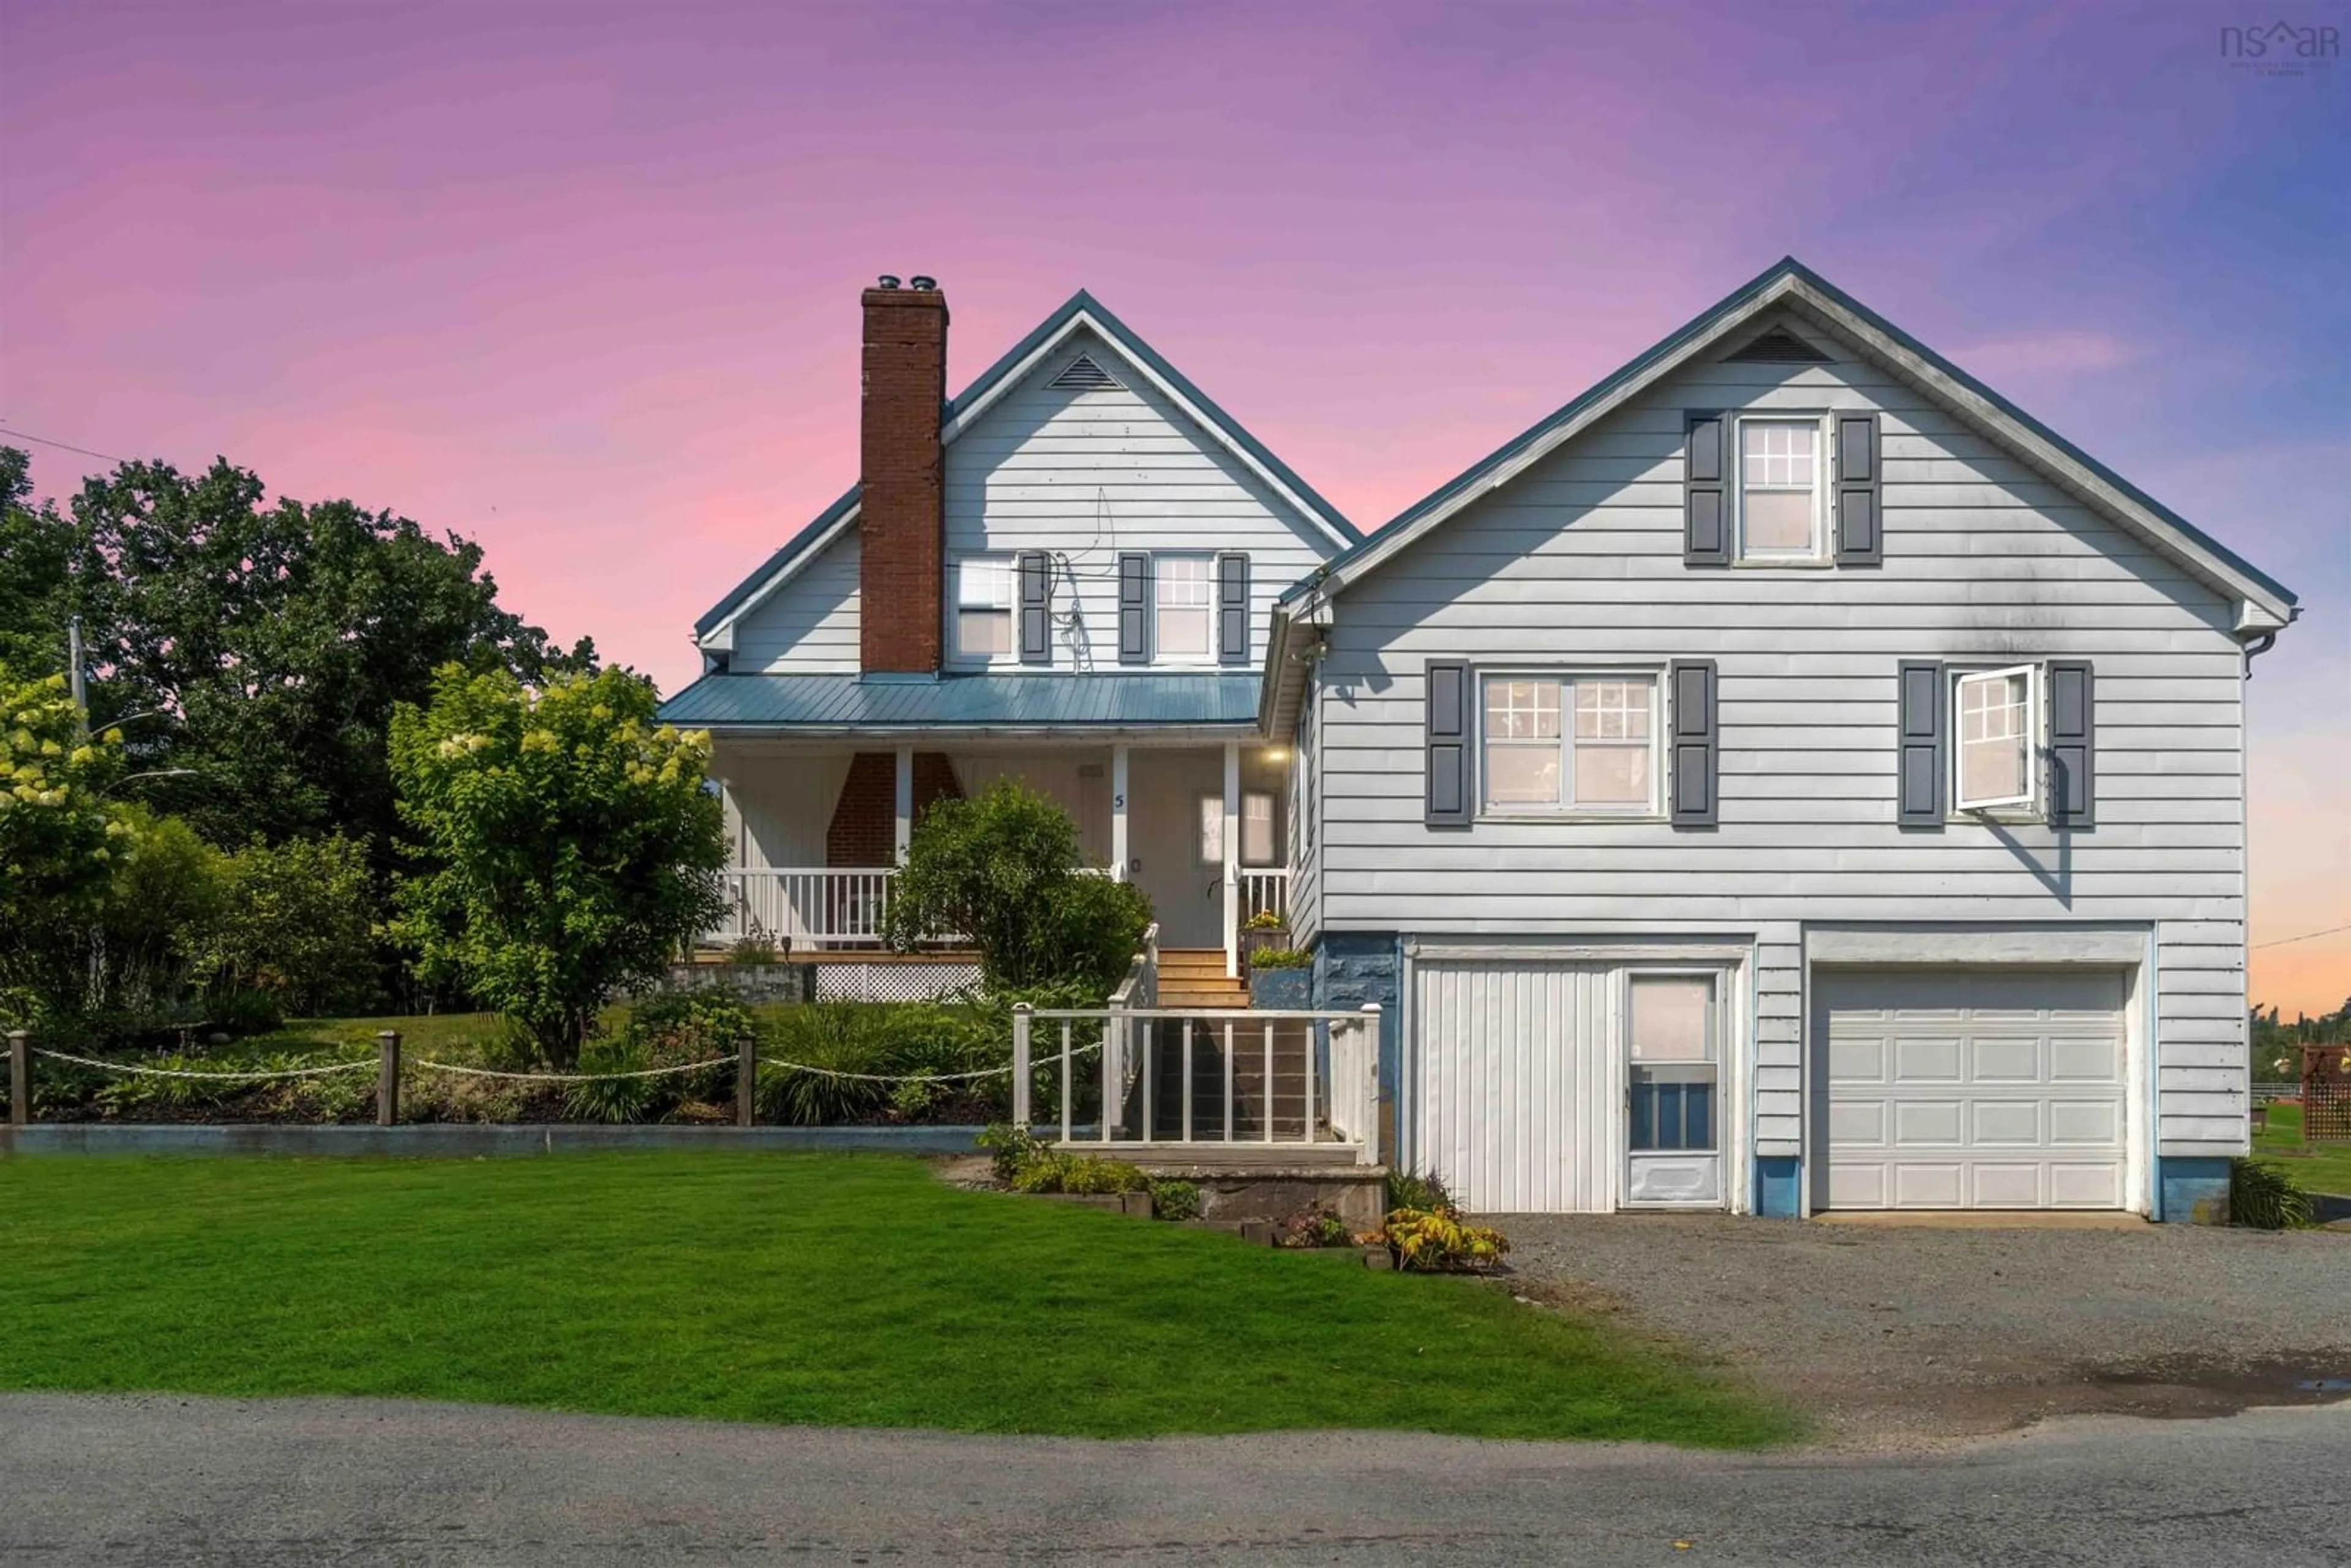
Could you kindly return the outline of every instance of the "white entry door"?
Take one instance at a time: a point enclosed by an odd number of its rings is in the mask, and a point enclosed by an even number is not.
[[[1832,1209],[2125,1208],[2127,1116],[2122,972],[2051,969],[1818,971],[1812,981],[1816,1153],[1825,1155],[1824,1176],[1815,1169],[1813,1206]]]

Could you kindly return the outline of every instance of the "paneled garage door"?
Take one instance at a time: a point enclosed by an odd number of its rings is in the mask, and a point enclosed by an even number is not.
[[[1814,1207],[1838,1209],[2124,1208],[2126,1130],[2123,974],[2117,970],[1816,970],[1813,988],[1816,1136],[1825,1134],[1825,1184],[1815,1177]]]

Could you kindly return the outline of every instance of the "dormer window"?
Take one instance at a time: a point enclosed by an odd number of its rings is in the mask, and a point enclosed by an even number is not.
[[[956,563],[956,644],[959,655],[987,659],[1009,655],[1013,651],[1013,569],[1008,558],[970,558]]]
[[[1739,473],[1737,532],[1741,560],[1777,562],[1818,560],[1825,558],[1825,465],[1823,461],[1822,422],[1817,416],[1786,417],[1741,416],[1738,421]]]

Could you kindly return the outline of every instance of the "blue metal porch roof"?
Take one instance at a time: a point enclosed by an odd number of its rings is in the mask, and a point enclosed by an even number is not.
[[[716,674],[705,675],[662,705],[659,716],[666,723],[696,727],[862,729],[947,727],[1050,727],[1256,726],[1259,678],[1257,674],[1029,674],[982,673],[923,679],[872,679],[855,674]]]

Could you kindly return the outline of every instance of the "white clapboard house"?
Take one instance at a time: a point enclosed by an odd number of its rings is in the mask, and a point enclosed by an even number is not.
[[[698,630],[712,673],[669,705],[674,718],[713,729],[738,846],[745,907],[823,939],[855,940],[868,895],[800,891],[800,878],[885,879],[924,801],[1014,771],[1062,798],[1106,868],[1150,893],[1168,945],[1221,956],[1247,912],[1276,907],[1314,954],[1319,1008],[1380,1007],[1375,1126],[1352,1134],[1382,1161],[1442,1173],[1469,1207],[1492,1212],[1698,1207],[1780,1216],[1845,1209],[2074,1208],[2190,1218],[2246,1146],[2244,680],[2295,605],[2273,580],[1873,311],[1792,259],[1770,269],[1365,538],[1082,294],[933,420],[882,418],[901,340],[944,357],[935,292],[868,291],[864,483],[724,601]],[[879,497],[923,488],[939,498],[882,521]]]

